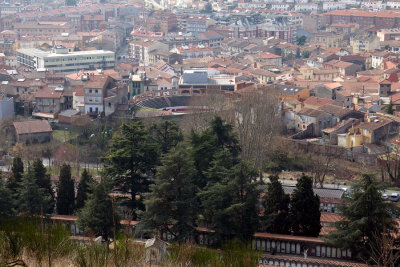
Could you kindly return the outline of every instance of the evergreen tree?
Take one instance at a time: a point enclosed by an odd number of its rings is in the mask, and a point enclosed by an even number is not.
[[[196,188],[194,184],[194,178],[195,170],[191,159],[187,151],[184,147],[180,146],[172,149],[170,153],[165,156],[162,161],[162,166],[158,167],[155,183],[150,186],[151,191],[146,198],[146,210],[143,215],[142,223],[144,229],[151,230],[156,229],[160,231],[169,232],[173,236],[176,241],[184,241],[189,238],[193,237],[195,224],[195,218],[198,208],[196,198]]]
[[[144,210],[143,198],[143,194],[149,191],[149,177],[153,176],[155,172],[155,168],[158,160],[157,146],[148,140],[148,132],[145,128],[142,122],[134,122],[136,123],[124,124],[120,127],[120,133],[113,137],[112,143],[108,155],[104,158],[105,164],[105,174],[109,177],[113,177],[115,183],[119,190],[131,194],[131,200],[127,203],[134,213],[134,219],[136,219],[136,211],[140,210]]]
[[[63,215],[72,215],[74,211],[75,207],[75,195],[74,182],[71,177],[71,169],[70,165],[64,164],[61,166],[58,187],[57,194],[57,198],[56,205],[58,214]]]
[[[267,193],[263,199],[264,213],[262,220],[263,225],[261,226],[262,230],[273,233],[284,234],[290,234],[289,211],[290,197],[284,193],[284,191],[277,175],[269,176],[270,181],[267,185]]]
[[[296,188],[292,195],[290,213],[290,220],[292,223],[292,228],[293,232],[297,235],[312,236],[318,236],[321,229],[320,218],[320,201],[318,196],[314,194],[312,186],[312,179],[309,177],[303,174],[301,178],[297,181]]]
[[[299,46],[296,50],[296,55],[294,56],[298,59],[301,58],[301,54]]]
[[[92,186],[93,193],[90,194],[88,199],[85,203],[84,207],[78,212],[78,224],[79,228],[83,229],[86,233],[92,234],[96,236],[102,236],[106,241],[112,236],[114,229],[114,220],[117,231],[120,227],[120,217],[115,204],[114,206],[106,188],[104,184],[98,184]],[[113,213],[115,217],[113,219]]]
[[[90,185],[93,181],[93,180],[87,169],[84,169],[82,173],[80,181],[78,187],[77,191],[76,204],[76,210],[77,210],[81,209],[84,205],[84,204],[88,197],[88,195],[91,191],[90,190]]]
[[[343,219],[333,225],[338,229],[329,234],[327,241],[339,247],[350,249],[355,256],[362,260],[368,261],[377,242],[377,237],[381,236],[385,231],[390,232],[395,227],[392,215],[398,212],[398,208],[389,203],[382,200],[383,187],[377,183],[374,176],[369,174],[364,174],[361,180],[353,186],[349,197],[345,199],[343,204],[339,208],[339,212]]]
[[[214,236],[216,242],[220,244],[226,241],[236,238],[242,241],[246,241],[250,239],[256,229],[258,222],[258,217],[257,204],[259,192],[256,188],[257,184],[255,180],[258,173],[243,161],[233,167],[232,175],[220,182],[210,183],[198,194],[200,198],[203,210],[203,214],[207,223],[215,231]]]
[[[17,197],[17,190],[20,183],[21,183],[24,171],[24,166],[21,158],[16,156],[13,160],[11,169],[12,173],[11,177],[8,180],[6,185],[12,195],[12,196],[15,200]]]
[[[44,198],[51,202],[48,203],[43,211],[45,213],[52,213],[54,210],[54,192],[51,185],[50,176],[47,172],[47,171],[43,164],[41,159],[36,159],[30,168],[31,175],[32,175],[34,180],[39,188],[43,189]]]
[[[229,165],[233,166],[239,162],[238,158],[240,151],[240,147],[236,136],[233,131],[233,126],[225,122],[219,117],[215,117],[213,121],[211,121],[210,126],[204,131],[200,133],[191,132],[190,140],[192,155],[196,169],[196,184],[201,189],[205,187],[208,181],[207,174],[212,163],[222,153],[231,160],[230,161]],[[224,161],[226,164],[227,160]]]
[[[32,165],[24,175],[18,189],[18,199],[16,200],[17,208],[20,213],[27,213],[32,215],[36,215],[46,213],[46,211],[53,209],[54,201],[52,197],[45,193],[45,189],[38,186],[34,175],[34,171]]]
[[[166,154],[171,148],[176,146],[179,142],[183,140],[183,135],[180,129],[175,121],[167,120],[159,123],[155,123],[150,127],[149,131],[150,137],[150,141],[151,141],[158,145],[160,149],[162,154]]]
[[[302,46],[306,43],[307,37],[303,35],[297,38],[297,45]]]
[[[12,199],[10,190],[6,187],[4,182],[3,179],[1,171],[0,172],[0,216],[1,218],[1,214],[10,214],[12,211],[12,207],[13,207],[12,203]]]
[[[387,106],[387,110],[386,108],[387,113],[392,115],[394,113],[393,104],[391,100],[390,101],[388,105]]]

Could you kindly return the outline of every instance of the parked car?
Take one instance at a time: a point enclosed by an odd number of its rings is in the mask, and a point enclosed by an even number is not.
[[[390,201],[394,202],[398,202],[399,200],[399,193],[392,193],[390,199]]]
[[[389,198],[387,194],[385,193],[383,194],[382,195],[382,199],[384,200],[388,200]]]

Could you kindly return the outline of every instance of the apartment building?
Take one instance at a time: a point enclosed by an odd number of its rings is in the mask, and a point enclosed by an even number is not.
[[[168,44],[165,44],[157,41],[149,40],[138,40],[130,43],[130,57],[135,60],[142,64],[147,65],[151,64],[150,63],[150,52],[155,51],[163,51],[168,52],[169,48]]]
[[[327,24],[330,25],[336,23],[348,24],[349,23],[355,23],[359,24],[361,28],[373,26],[378,29],[386,29],[395,28],[399,27],[399,16],[398,12],[391,11],[385,10],[374,12],[365,11],[361,10],[350,9],[348,10],[337,10],[329,12],[322,14],[323,17],[325,17]]]
[[[59,46],[54,48],[50,51],[44,51],[36,48],[28,49],[18,49],[16,53],[18,64],[40,71],[51,71],[55,73],[65,74],[76,73],[83,70],[108,69],[113,69],[115,64],[115,53],[111,51],[98,50],[84,51],[69,52],[68,48]]]
[[[75,28],[67,22],[63,21],[59,22],[53,21],[47,22],[43,21],[37,22],[30,21],[28,22],[14,23],[13,27],[15,32],[20,36],[61,36],[62,33],[73,33]]]

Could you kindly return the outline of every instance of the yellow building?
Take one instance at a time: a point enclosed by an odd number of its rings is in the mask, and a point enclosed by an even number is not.
[[[342,42],[344,38],[344,34],[335,33],[331,32],[327,32],[323,33],[320,33],[311,38],[311,43],[318,44],[322,44],[329,48],[334,47],[340,47],[342,46]]]

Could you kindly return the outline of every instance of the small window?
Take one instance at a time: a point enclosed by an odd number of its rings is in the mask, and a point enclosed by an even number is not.
[[[92,90],[90,88],[89,93],[92,93]]]
[[[96,88],[95,93],[98,93],[98,90]]]

